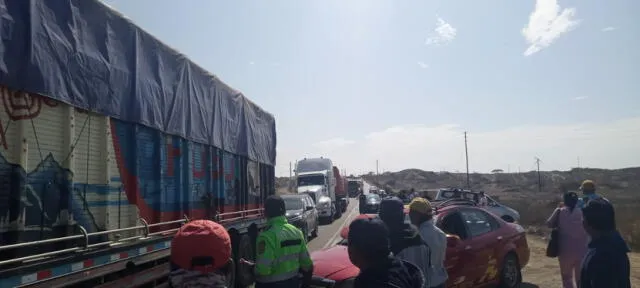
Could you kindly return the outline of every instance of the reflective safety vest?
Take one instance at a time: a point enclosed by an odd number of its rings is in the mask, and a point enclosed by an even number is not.
[[[294,226],[288,223],[284,216],[269,219],[267,229],[260,234],[257,239],[257,256],[255,269],[256,275],[256,281],[262,283],[269,283],[282,281],[297,277],[300,269],[308,270],[312,270],[312,263],[302,232]]]

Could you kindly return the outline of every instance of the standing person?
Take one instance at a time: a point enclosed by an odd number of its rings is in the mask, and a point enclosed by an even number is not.
[[[478,205],[483,207],[488,205],[488,201],[486,196],[484,192],[485,191],[480,191],[479,194]]]
[[[353,288],[420,288],[424,287],[424,278],[421,270],[413,264],[395,257],[391,254],[390,245],[389,232],[386,226],[381,220],[375,218],[355,219],[350,225],[347,239],[349,260],[360,269],[360,273],[355,279]]]
[[[299,229],[288,223],[285,217],[286,210],[284,201],[281,197],[273,195],[268,197],[265,202],[265,213],[268,220],[268,228],[257,236],[257,254],[255,266],[256,280],[255,288],[270,288],[309,287],[313,271],[313,264],[307,249],[303,234]],[[299,273],[303,274],[303,281],[300,283]]]
[[[379,217],[388,227],[390,235],[390,248],[392,253],[400,259],[405,260],[419,267],[425,277],[425,287],[430,287],[431,279],[427,278],[431,266],[430,257],[430,248],[422,238],[417,228],[409,223],[405,222],[404,204],[396,197],[391,197],[382,200],[380,204]]]
[[[579,201],[578,206],[579,208],[583,208],[590,200],[603,198],[602,196],[596,193],[596,186],[593,180],[584,180],[579,188],[579,190],[583,192],[583,196]]]
[[[563,195],[563,206],[555,209],[551,216],[546,221],[548,228],[557,228],[559,241],[558,252],[558,257],[561,275],[563,284],[563,288],[569,288],[580,287],[580,265],[583,258],[587,251],[588,236],[585,230],[582,226],[583,216],[581,209],[577,208],[578,200],[578,195],[574,192],[568,192]]]
[[[580,288],[630,288],[630,262],[627,254],[631,251],[615,227],[615,212],[613,206],[605,199],[594,199],[589,201],[583,209],[583,223],[585,231],[591,236],[591,240],[588,246],[589,249],[582,263],[581,270],[581,275]]]
[[[171,247],[170,262],[171,270],[169,278],[169,285],[174,288],[191,287],[199,287],[226,288],[226,276],[228,275],[229,265],[234,265],[231,261],[231,241],[228,233],[224,227],[219,224],[209,220],[194,220],[182,226],[172,240]]]
[[[430,260],[431,266],[426,272],[425,278],[429,279],[430,287],[439,288],[445,288],[448,274],[444,264],[446,252],[447,244],[446,234],[442,230],[435,226],[433,218],[433,211],[431,203],[423,198],[419,197],[413,199],[409,205],[409,215],[412,223],[418,227],[420,235],[430,249]]]

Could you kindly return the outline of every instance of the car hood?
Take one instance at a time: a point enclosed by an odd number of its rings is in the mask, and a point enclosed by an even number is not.
[[[322,191],[323,186],[321,185],[310,185],[308,186],[303,186],[297,187],[297,192],[300,193],[311,192],[315,193],[321,191]]]
[[[337,245],[332,247],[311,253],[311,257],[314,264],[314,275],[333,280],[340,281],[355,277],[359,274],[359,268],[352,264],[348,255],[347,246],[343,245]]]

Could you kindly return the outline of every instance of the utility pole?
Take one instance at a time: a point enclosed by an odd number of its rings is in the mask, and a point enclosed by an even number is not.
[[[577,159],[577,168],[581,168],[580,163],[580,156],[578,156]]]
[[[292,178],[292,162],[289,162],[289,173],[290,171],[289,175],[290,174],[289,178]]]
[[[465,130],[464,134],[465,148],[466,166],[466,172],[467,188],[471,188],[470,185],[469,165],[468,151],[467,138],[467,133]]]
[[[535,157],[537,168],[538,180],[539,192],[541,192],[542,188],[542,184],[540,170],[540,162],[541,160],[537,157]]]
[[[376,176],[379,176],[379,169],[378,171],[379,167],[379,162],[380,161],[376,160]]]

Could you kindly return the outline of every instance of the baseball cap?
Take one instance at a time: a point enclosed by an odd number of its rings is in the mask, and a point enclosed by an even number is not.
[[[579,189],[582,190],[595,190],[595,185],[594,181],[590,180],[584,180],[581,185]]]
[[[379,215],[380,219],[386,223],[391,223],[398,222],[398,220],[401,224],[404,220],[404,205],[402,201],[398,198],[394,196],[394,197],[385,198],[381,201],[379,211]]]
[[[349,226],[348,237],[348,245],[355,247],[364,252],[379,253],[389,253],[390,249],[389,231],[384,223],[379,218],[376,217],[372,218],[362,218],[354,220]]]
[[[409,209],[410,211],[414,211],[423,214],[428,215],[433,213],[431,203],[426,199],[421,197],[417,197],[412,200],[409,205]]]
[[[207,220],[195,220],[189,222],[181,227],[172,240],[171,247],[171,254],[170,258],[172,263],[181,268],[186,270],[197,271],[204,273],[211,273],[218,269],[223,267],[228,263],[231,256],[231,242],[229,234],[223,226],[213,221]]]

